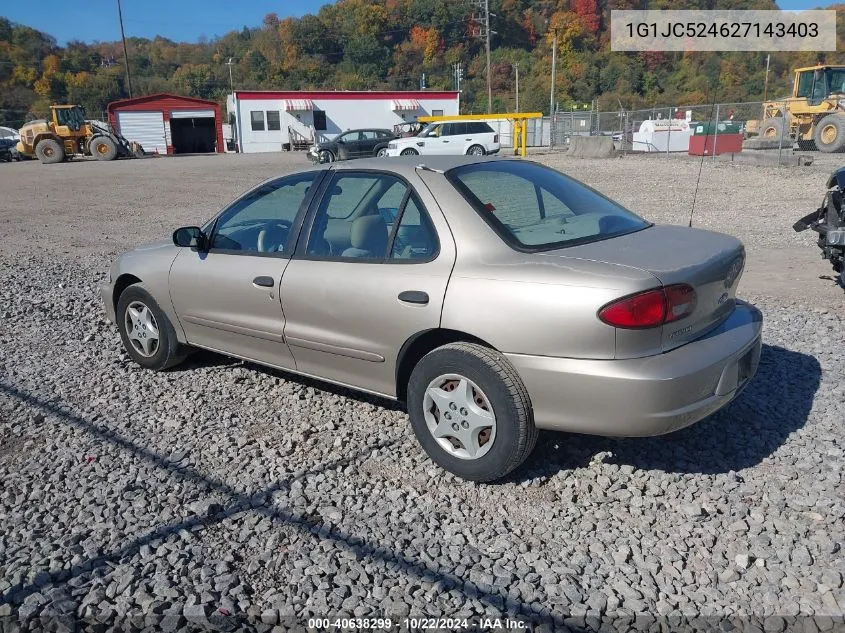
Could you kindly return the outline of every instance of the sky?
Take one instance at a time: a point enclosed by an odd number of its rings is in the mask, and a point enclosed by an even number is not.
[[[328,0],[121,0],[126,37],[134,36],[152,38],[158,35],[177,41],[196,42],[202,35],[209,39],[246,26],[259,26],[265,14],[274,12],[283,17],[314,13]],[[114,41],[120,38],[119,24],[116,0],[0,0],[0,15],[14,22],[30,26],[55,37],[61,46],[70,40],[93,41]]]
[[[267,13],[274,12],[283,17],[315,13],[327,0],[122,0],[125,35],[152,38],[158,35],[177,41],[196,42],[202,35],[210,39],[245,26],[258,26]],[[116,41],[120,36],[116,0],[0,0],[0,15],[13,21],[33,27],[54,36],[61,46],[70,40],[95,41]],[[827,6],[833,0],[778,0],[781,9],[798,10]]]

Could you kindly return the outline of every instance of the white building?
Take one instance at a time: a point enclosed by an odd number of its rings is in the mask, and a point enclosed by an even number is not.
[[[281,151],[288,143],[292,148],[298,143],[330,140],[343,131],[360,128],[379,128],[392,129],[395,124],[415,121],[418,116],[459,115],[459,91],[424,91],[402,92],[378,91],[236,91],[226,99],[229,119],[234,124],[239,152],[247,153]]]

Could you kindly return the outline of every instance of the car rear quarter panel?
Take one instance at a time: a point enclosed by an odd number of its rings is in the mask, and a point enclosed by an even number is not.
[[[652,275],[636,268],[566,256],[549,257],[516,251],[506,244],[441,174],[421,171],[420,175],[440,204],[455,239],[457,257],[444,302],[441,327],[470,333],[505,353],[595,359],[615,358],[616,329],[601,322],[596,315],[599,308],[616,298],[653,287],[659,283]]]

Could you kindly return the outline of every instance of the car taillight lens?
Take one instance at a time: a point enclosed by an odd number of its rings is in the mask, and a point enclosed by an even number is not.
[[[614,301],[600,309],[598,315],[601,321],[615,327],[626,329],[644,329],[657,327],[669,322],[680,320],[693,312],[696,305],[696,294],[693,288],[685,284],[679,284],[633,294]]]
[[[493,141],[494,143],[498,143],[499,141],[499,136],[498,134],[494,134]]]

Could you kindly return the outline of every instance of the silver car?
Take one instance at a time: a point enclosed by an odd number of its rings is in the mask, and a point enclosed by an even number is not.
[[[526,160],[443,156],[369,160],[321,166],[264,182],[230,204],[201,227],[177,228],[172,239],[124,253],[114,264],[102,295],[108,317],[116,323],[128,354],[141,366],[160,371],[179,363],[191,348],[203,348],[404,402],[416,437],[432,460],[458,476],[475,481],[497,480],[521,464],[532,451],[539,429],[616,436],[658,435],[690,425],[729,403],[755,374],[760,356],[762,319],[759,310],[735,297],[744,262],[744,246],[735,238],[709,231],[651,224],[567,175]]]

